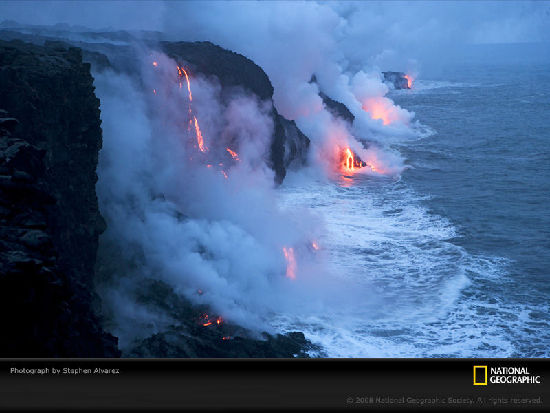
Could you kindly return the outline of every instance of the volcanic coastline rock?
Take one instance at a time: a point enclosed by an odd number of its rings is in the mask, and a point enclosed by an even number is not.
[[[207,41],[191,42],[158,41],[159,32],[141,33],[141,42],[152,49],[160,49],[170,57],[181,63],[189,65],[192,73],[216,76],[219,80],[223,89],[239,88],[256,96],[261,100],[272,100],[273,87],[266,73],[254,62],[242,55],[223,48]],[[95,70],[103,70],[109,68],[136,76],[135,49],[130,45],[137,40],[132,34],[125,32],[85,32],[75,38],[73,34],[66,39],[61,36],[66,32],[58,30],[36,27],[32,34],[19,32],[15,29],[0,30],[0,38],[11,40],[19,39],[36,44],[62,47],[68,44],[81,48],[84,61],[92,63]],[[274,124],[274,133],[267,162],[269,167],[275,171],[275,181],[278,185],[283,182],[288,168],[297,168],[306,164],[310,139],[300,131],[294,121],[284,118],[273,106],[271,114]]]
[[[0,343],[0,357],[119,357],[118,339],[103,330],[104,321],[99,311],[101,303],[94,289],[98,237],[105,229],[105,223],[99,212],[95,189],[98,155],[102,142],[99,101],[95,95],[89,63],[84,63],[82,50],[62,42],[47,42],[43,45],[0,40],[0,310],[4,340]],[[209,330],[196,319],[210,310],[203,306],[195,306],[160,283],[156,294],[142,299],[171,304],[170,311],[180,323],[138,342],[124,355],[169,357],[305,357],[314,346],[299,332],[273,336],[266,333],[257,336],[238,326],[227,323]],[[279,168],[278,176],[281,180],[293,157],[305,156],[308,140],[291,121],[285,119],[274,111],[276,134],[274,142],[274,168]],[[268,78],[250,84],[264,97],[273,92]],[[107,65],[111,63],[99,54],[93,54]],[[144,288],[143,294],[151,293],[152,289]]]
[[[244,328],[220,318],[214,314],[208,306],[193,304],[188,300],[175,293],[170,286],[159,280],[142,280],[141,295],[136,296],[136,301],[142,305],[146,305],[149,311],[166,313],[174,321],[172,325],[162,331],[140,340],[136,340],[131,347],[124,351],[124,356],[133,357],[164,357],[179,358],[183,357],[234,358],[308,358],[311,351],[316,352],[321,351],[318,347],[309,342],[301,332],[292,332],[285,334],[254,333]]]
[[[339,117],[351,123],[355,120],[355,116],[351,112],[346,105],[331,98],[327,95],[320,91],[319,96],[322,98],[323,102],[328,109],[334,116]]]
[[[385,72],[382,72],[382,73],[384,77],[384,81],[391,83],[394,87],[396,89],[410,89],[407,78],[405,77],[405,73],[401,72],[394,72],[389,71]]]
[[[341,118],[350,123],[351,123],[355,120],[355,116],[351,112],[346,105],[331,98],[320,90],[319,95],[328,111],[331,112],[333,116]],[[314,83],[318,84],[316,75],[313,75],[308,83]]]
[[[8,42],[0,41],[0,196],[0,315],[4,332],[0,347],[0,356],[13,357],[111,357],[120,355],[116,338],[102,330],[99,316],[94,311],[93,275],[99,234],[106,228],[99,211],[95,189],[98,154],[102,140],[99,116],[99,102],[95,95],[89,64],[83,63],[80,49],[55,46],[38,46],[16,41]]]
[[[210,42],[160,42],[162,50],[170,57],[178,61],[183,61],[190,65],[192,73],[198,73],[216,76],[224,88],[239,87],[246,91],[255,95],[261,100],[272,100],[274,90],[269,78],[262,68],[249,59],[242,55],[220,47]],[[305,164],[310,141],[299,129],[294,122],[285,118],[273,107],[271,113],[275,127],[274,135],[270,150],[269,166],[274,170],[276,183],[281,183],[284,179],[288,168]]]

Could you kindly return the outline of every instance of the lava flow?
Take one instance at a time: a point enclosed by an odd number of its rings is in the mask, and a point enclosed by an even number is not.
[[[237,153],[230,149],[231,148],[226,148],[227,151],[231,156],[234,160],[238,161],[240,160]]]
[[[189,123],[189,128],[194,125],[198,147],[201,152],[205,152],[209,149],[205,146],[203,137],[197,118],[192,113],[191,104],[193,100],[191,89],[189,76],[187,72],[183,66],[177,65],[178,74],[179,80],[180,78],[179,85],[180,89],[182,86],[181,78],[185,77],[188,92],[189,104],[188,103]]]
[[[341,168],[343,172],[348,173],[352,173],[361,168],[367,166],[366,162],[362,161],[350,148],[346,148],[341,154]]]
[[[206,314],[203,314],[199,317],[201,325],[205,327],[213,325],[214,323],[217,325],[221,325],[223,322],[223,320],[221,316],[218,316],[213,322],[209,317],[209,315],[205,313]]]
[[[178,72],[178,74],[180,78],[185,77],[187,85],[189,100],[191,103],[192,101],[192,95],[190,86],[190,82],[189,77],[187,71],[182,67],[184,66],[177,66]],[[179,86],[180,84],[180,89],[182,85],[181,81],[180,80]]]
[[[411,89],[413,84],[414,79],[409,75],[408,74],[404,75],[404,78],[407,79],[407,85],[409,89]]]
[[[204,142],[200,128],[196,117],[194,115],[194,125],[196,133],[197,141],[199,148],[201,152],[205,152],[208,148],[204,145]]]
[[[296,277],[296,262],[294,253],[294,249],[291,247],[283,247],[283,250],[285,258],[287,262],[286,277],[294,280]]]

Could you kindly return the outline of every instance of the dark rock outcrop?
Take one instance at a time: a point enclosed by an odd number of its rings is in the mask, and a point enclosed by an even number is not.
[[[186,299],[175,293],[171,287],[159,280],[143,280],[136,301],[143,305],[147,305],[148,311],[165,313],[174,321],[173,325],[156,334],[136,342],[124,355],[130,357],[189,357],[234,358],[245,357],[276,358],[309,357],[307,351],[311,350],[318,351],[319,349],[306,339],[302,332],[293,332],[286,334],[271,335],[267,333],[257,334],[239,326],[218,318],[207,306],[193,305]]]
[[[152,49],[158,48],[175,60],[190,66],[192,73],[199,73],[203,75],[217,77],[224,89],[239,88],[256,96],[261,100],[271,100],[273,95],[273,87],[266,73],[251,60],[240,54],[222,48],[210,42],[180,42],[158,41],[159,33],[149,33],[146,37],[144,33],[141,41]],[[0,39],[20,39],[37,44],[64,45],[71,44],[81,49],[85,61],[93,63],[95,70],[112,68],[137,77],[135,62],[135,49],[129,45],[116,45],[106,41],[128,42],[130,44],[137,40],[131,34],[124,32],[97,33],[91,32],[82,33],[79,40],[69,40],[63,37],[64,32],[42,28],[35,28],[32,34],[21,33],[16,30],[0,30]],[[286,175],[286,168],[305,164],[310,140],[297,128],[295,123],[282,117],[274,107],[271,113],[275,129],[267,163],[274,170],[276,183],[281,183]],[[86,38],[94,41],[87,43]],[[101,44],[102,39],[107,42]]]
[[[331,112],[334,117],[341,118],[350,123],[353,123],[355,116],[351,112],[346,105],[331,98],[323,92],[319,90],[319,95],[328,111]],[[317,83],[317,79],[314,74],[310,80],[310,83]]]
[[[99,212],[95,189],[98,152],[101,146],[101,132],[99,114],[99,102],[95,95],[89,65],[82,62],[81,50],[58,45],[36,46],[17,41],[9,42],[0,41],[0,109],[4,110],[1,123],[0,168],[0,227],[2,248],[0,254],[0,310],[4,340],[0,345],[0,356],[61,357],[119,356],[116,339],[102,330],[98,316],[94,312],[93,276],[99,235],[106,227]]]
[[[94,269],[99,235],[106,227],[99,212],[95,191],[97,159],[101,143],[99,101],[95,95],[89,64],[83,62],[83,54],[103,68],[113,65],[110,54],[104,54],[96,49],[81,50],[59,41],[49,41],[41,46],[16,41],[0,41],[0,111],[0,148],[0,310],[6,339],[0,345],[0,356],[55,357],[108,357],[120,355],[115,337],[103,331],[101,321],[94,309],[100,306],[94,291]],[[274,336],[265,333],[259,336],[238,326],[227,323],[209,329],[196,321],[208,309],[193,305],[158,282],[155,287],[141,289],[153,307],[172,303],[166,310],[179,323],[137,343],[124,355],[166,357],[305,357],[312,346],[300,332]],[[272,99],[273,87],[262,69],[246,58],[208,43],[176,43],[172,54],[193,65],[193,70],[217,76],[224,87],[239,87],[263,99]],[[305,160],[309,141],[293,123],[272,110],[275,128],[269,161],[280,183],[288,168]]]
[[[223,88],[233,88],[237,87],[255,95],[262,100],[271,100],[273,95],[273,87],[266,73],[251,60],[242,55],[222,48],[209,42],[160,42],[161,48],[166,54],[177,61],[186,63],[194,73],[200,73],[207,76],[212,75],[218,78]],[[268,161],[269,165],[275,172],[276,183],[281,183],[286,175],[287,168],[294,164],[299,165],[305,163],[309,144],[309,140],[297,127],[294,121],[290,121],[279,114],[273,106],[272,112],[275,128]]]
[[[318,95],[322,98],[323,102],[327,108],[335,117],[339,117],[351,123],[355,120],[355,116],[351,112],[346,105],[331,98],[322,92]]]
[[[410,89],[405,73],[401,72],[382,72],[382,73],[384,77],[384,81],[391,83],[394,87],[396,89]]]

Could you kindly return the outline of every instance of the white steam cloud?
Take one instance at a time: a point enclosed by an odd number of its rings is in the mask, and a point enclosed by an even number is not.
[[[111,307],[114,319],[113,332],[119,336],[123,347],[129,345],[135,336],[146,336],[170,322],[165,314],[155,314],[137,303],[133,297],[137,283],[142,278],[160,279],[172,287],[176,293],[189,298],[194,302],[208,304],[223,317],[255,330],[271,330],[265,321],[272,313],[304,311],[304,305],[311,310],[330,291],[323,285],[332,282],[322,269],[320,255],[310,246],[322,231],[322,223],[305,210],[283,211],[278,207],[273,184],[273,172],[265,166],[273,131],[270,102],[259,102],[256,97],[237,92],[228,100],[219,98],[220,86],[200,77],[191,76],[192,114],[188,110],[190,102],[186,86],[178,87],[177,62],[159,54],[151,53],[143,55],[142,81],[109,71],[95,74],[97,91],[101,101],[104,143],[100,158],[98,189],[101,210],[108,223],[108,231],[102,236],[105,243],[120,246],[114,257],[115,276],[101,288],[106,307]],[[300,276],[294,280],[285,277],[288,268],[282,248],[293,248]],[[199,119],[206,149],[204,153],[197,147],[195,126],[188,123],[188,117]],[[233,159],[226,148],[236,151],[239,160]]]

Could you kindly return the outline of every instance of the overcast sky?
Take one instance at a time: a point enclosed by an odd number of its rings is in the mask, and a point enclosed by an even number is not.
[[[453,2],[449,1],[403,2],[336,2],[324,3],[324,7],[330,7],[343,18],[350,21],[365,20],[365,24],[374,25],[377,29],[385,32],[389,40],[407,34],[412,38],[434,36],[434,30],[438,31],[437,36],[455,36],[469,42],[527,42],[550,41],[550,2],[538,1],[502,2],[484,1]],[[14,20],[24,24],[47,25],[58,23],[81,25],[96,29],[163,30],[167,21],[176,18],[181,20],[182,24],[186,23],[185,10],[195,9],[195,13],[211,13],[210,8],[203,3],[169,1],[18,1],[0,1],[0,15],[2,20]],[[237,4],[233,2],[221,6],[228,10],[223,16],[224,21],[229,22],[233,13],[239,13],[239,9],[254,8],[253,2],[248,1]],[[299,6],[294,2],[286,3],[279,1],[275,2],[291,9]],[[266,2],[261,6],[267,10],[272,6]]]

